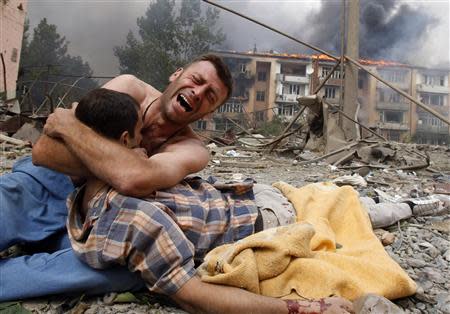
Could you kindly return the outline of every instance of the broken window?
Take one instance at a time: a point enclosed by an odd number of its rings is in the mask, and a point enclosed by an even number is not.
[[[336,88],[334,87],[325,87],[324,94],[324,98],[332,99],[336,98]]]
[[[266,78],[267,72],[263,71],[259,71],[261,72],[258,72],[258,81],[266,81]]]
[[[240,65],[240,69],[239,67],[241,73],[245,73],[247,72],[247,68],[245,63],[241,63]]]
[[[393,141],[398,141],[396,142],[400,141],[400,131],[396,130],[390,130],[388,134],[388,140]]]
[[[283,74],[299,76],[306,76],[306,65],[301,65],[285,64],[281,64],[281,73]]]
[[[386,110],[385,112],[384,110],[380,116],[382,122],[393,123],[403,123],[403,112],[399,111],[392,111]]]
[[[265,91],[257,91],[256,94],[256,101],[265,101]]]

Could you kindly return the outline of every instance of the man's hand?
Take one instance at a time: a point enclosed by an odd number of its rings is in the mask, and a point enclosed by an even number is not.
[[[62,133],[66,130],[70,130],[78,121],[75,116],[75,110],[76,106],[73,106],[72,109],[66,109],[58,108],[51,114],[48,117],[45,125],[43,131],[47,136],[55,138],[62,138]]]

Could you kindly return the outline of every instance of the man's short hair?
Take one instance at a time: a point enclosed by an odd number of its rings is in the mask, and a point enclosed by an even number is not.
[[[231,96],[233,87],[233,79],[228,67],[220,57],[216,55],[212,54],[206,54],[200,56],[193,60],[190,64],[191,64],[202,61],[207,61],[211,63],[212,63],[216,70],[217,74],[223,83],[227,88],[228,92],[225,101]]]
[[[139,114],[138,116],[139,105],[132,97],[127,94],[103,88],[99,88],[91,91],[82,98],[75,109],[75,116],[82,122],[98,133],[108,138],[118,140],[124,131],[128,131],[130,136],[134,137],[134,133]]]

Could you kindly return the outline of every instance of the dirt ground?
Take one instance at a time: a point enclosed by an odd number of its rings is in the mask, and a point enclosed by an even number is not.
[[[403,267],[419,287],[415,296],[394,301],[407,313],[450,313],[450,216],[447,212],[445,215],[413,217],[385,229],[394,235],[394,241],[385,247],[386,251]],[[250,177],[261,183],[269,184],[281,180],[296,186],[300,186],[315,182],[328,181],[344,175],[352,174],[352,170],[335,169],[325,162],[320,162],[300,167],[292,157],[277,157],[256,152],[246,151],[239,148],[230,147],[217,150],[209,165],[200,175],[205,178],[211,175],[226,180],[239,180]],[[446,180],[450,180],[450,151],[444,147],[424,146],[419,148],[429,153],[431,160],[430,168],[414,171],[388,171],[379,169],[371,170],[365,178],[368,183],[368,187],[355,187],[362,196],[375,196],[374,188],[378,188],[393,196],[424,196],[433,194],[437,176],[441,175]],[[21,304],[33,313],[184,313],[164,299],[143,293],[135,295],[138,299],[129,303],[115,303],[116,294],[91,298],[79,297],[54,297],[36,300],[26,300]],[[15,159],[30,154],[30,149],[3,145],[0,156],[1,172],[9,172]],[[379,229],[376,234],[380,234]]]

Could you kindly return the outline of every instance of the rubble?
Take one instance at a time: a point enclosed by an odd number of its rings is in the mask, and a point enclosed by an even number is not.
[[[300,155],[303,160],[315,160],[302,165],[300,160],[295,166],[292,160],[297,160],[296,156],[270,155],[265,150],[255,150],[253,146],[245,147],[237,140],[234,146],[208,145],[213,157],[208,167],[198,174],[205,178],[212,175],[225,181],[234,180],[243,180],[248,177],[254,178],[257,182],[269,184],[281,180],[296,186],[301,186],[313,182],[330,181],[347,176],[365,179],[366,185],[354,185],[360,196],[378,199],[379,202],[400,202],[407,199],[422,197],[437,197],[448,211],[432,211],[422,215],[413,215],[375,232],[389,255],[403,267],[419,287],[416,295],[395,301],[393,302],[406,313],[450,313],[450,216],[448,212],[450,197],[445,194],[438,194],[443,189],[435,183],[450,183],[450,151],[445,147],[411,145],[387,143],[388,150],[382,150],[383,164],[379,159],[370,163],[379,163],[379,167],[350,167],[334,166],[322,160],[317,160],[321,153],[304,151]],[[66,312],[71,309],[86,313],[144,313],[185,313],[166,300],[147,293],[143,293],[150,301],[143,302],[138,296],[139,302],[125,303],[114,303],[106,296],[78,299],[69,303],[66,297],[54,297],[36,300],[27,300],[21,304],[34,313]],[[2,136],[0,158],[1,172],[8,172],[15,159],[31,153],[31,145],[23,141],[11,143],[10,137]],[[431,171],[427,168],[408,170],[396,169],[403,161],[397,159],[400,150],[408,151],[428,152]],[[360,159],[349,163],[360,163]]]

